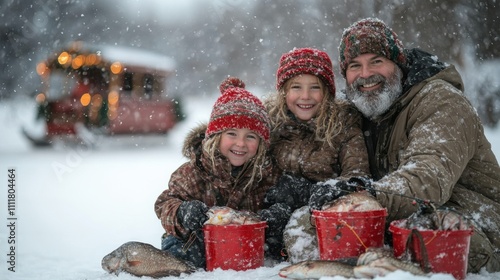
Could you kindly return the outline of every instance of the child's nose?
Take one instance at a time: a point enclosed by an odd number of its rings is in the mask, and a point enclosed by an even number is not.
[[[304,99],[309,99],[311,95],[310,93],[310,89],[305,89],[303,90],[302,90],[301,94],[301,98]]]
[[[245,145],[245,141],[244,137],[238,137],[236,140],[236,144],[239,146],[243,146]]]

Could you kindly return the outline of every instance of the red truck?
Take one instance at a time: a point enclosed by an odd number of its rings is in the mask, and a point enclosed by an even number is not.
[[[44,126],[44,133],[35,134],[23,128],[24,135],[36,145],[49,145],[56,139],[75,139],[79,141],[87,142],[92,138],[87,135],[103,135],[107,136],[126,135],[140,135],[165,134],[184,118],[178,98],[171,97],[166,90],[166,79],[173,73],[175,65],[171,58],[145,50],[112,46],[103,46],[89,45],[82,42],[74,42],[69,46],[53,54],[45,61],[39,63],[36,69],[42,80],[42,87],[35,100],[39,103],[37,118]]]

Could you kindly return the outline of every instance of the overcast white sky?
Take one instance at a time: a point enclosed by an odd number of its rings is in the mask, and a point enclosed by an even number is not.
[[[149,17],[166,22],[175,22],[177,23],[186,21],[195,16],[201,16],[211,13],[221,14],[227,7],[233,6],[242,7],[245,5],[250,5],[255,1],[233,0],[215,0],[211,1],[197,0],[184,0],[180,1],[162,0],[126,0],[119,3],[125,3],[129,7],[129,11],[133,17],[139,16],[144,17]]]

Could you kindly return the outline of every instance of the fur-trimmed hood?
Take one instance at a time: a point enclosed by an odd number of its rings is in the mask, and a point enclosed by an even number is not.
[[[205,138],[205,134],[207,127],[207,123],[200,123],[199,125],[189,131],[184,141],[182,150],[182,154],[186,157],[191,159],[202,153],[201,152],[202,142]]]

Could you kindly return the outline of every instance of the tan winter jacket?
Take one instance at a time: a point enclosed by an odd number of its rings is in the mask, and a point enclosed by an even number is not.
[[[315,139],[315,128],[313,124],[309,123],[302,123],[295,120],[291,120],[273,132],[271,136],[271,153],[279,169],[285,172],[304,177],[314,182],[326,181],[333,178],[348,179],[354,176],[369,176],[369,167],[366,148],[361,131],[361,119],[359,113],[351,106],[343,102],[340,102],[335,105],[340,107],[339,113],[331,118],[336,118],[343,123],[343,129],[340,134],[332,139],[333,147],[328,146],[327,142],[323,141],[319,141]]]
[[[392,128],[385,131],[384,137],[379,137],[376,157],[379,170],[387,169],[387,175],[374,184],[377,189],[433,201],[439,206],[444,204],[453,197],[453,192],[475,192],[496,203],[500,203],[500,168],[488,142],[483,133],[483,127],[475,110],[461,91],[463,87],[460,76],[452,66],[415,86],[399,100],[397,108],[402,108],[395,119]],[[408,204],[408,200],[396,195],[381,193],[376,195],[384,205],[389,206],[391,219],[402,218],[413,212],[415,207]]]
[[[204,202],[208,207],[217,206],[226,206],[236,209],[243,209],[255,212],[264,208],[263,202],[266,191],[275,183],[277,176],[269,158],[262,170],[262,178],[243,191],[250,177],[251,167],[241,171],[233,176],[230,162],[220,154],[215,160],[217,168],[213,173],[210,167],[208,157],[202,150],[201,144],[205,134],[206,125],[201,125],[189,133],[184,143],[183,154],[191,160],[185,163],[172,173],[167,189],[161,193],[155,203],[155,211],[166,232],[175,236],[186,239],[190,233],[180,225],[176,216],[178,208],[183,201],[196,200]]]
[[[374,147],[369,147],[372,173],[377,180],[373,185],[378,191],[377,198],[389,211],[388,221],[405,218],[417,210],[410,199],[404,198],[398,194],[432,201],[438,206],[451,206],[468,217],[472,218],[478,228],[471,242],[471,252],[469,256],[469,272],[475,272],[491,258],[491,250],[500,250],[500,168],[483,131],[483,127],[475,110],[463,93],[463,84],[460,76],[452,65],[437,74],[415,85],[398,100],[377,124],[378,144]],[[372,131],[364,130],[365,135],[370,139],[370,133],[375,134],[372,125]],[[483,247],[492,247],[488,253],[473,251],[481,251]]]

